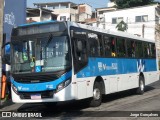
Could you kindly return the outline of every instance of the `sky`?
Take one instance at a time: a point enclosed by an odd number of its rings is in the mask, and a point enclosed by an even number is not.
[[[27,0],[27,7],[34,7],[33,3],[40,3],[55,2],[68,2],[68,1],[78,4],[86,3],[90,5],[94,8],[98,8],[107,7],[107,4],[109,0]]]

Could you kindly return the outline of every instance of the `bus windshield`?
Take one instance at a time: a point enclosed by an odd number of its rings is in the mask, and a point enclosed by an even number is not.
[[[12,72],[15,73],[24,73],[43,72],[53,72],[57,71],[64,70],[71,66],[71,59],[70,54],[68,37],[66,36],[60,36],[58,37],[52,36],[48,38],[32,39],[24,40],[18,41],[20,40],[14,40],[12,44],[13,46],[12,66]]]

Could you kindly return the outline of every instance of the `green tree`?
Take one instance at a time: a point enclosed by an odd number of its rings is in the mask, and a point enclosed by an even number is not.
[[[118,23],[116,27],[118,29],[116,30],[122,31],[126,31],[128,28],[127,22],[126,24],[122,19],[122,21]]]
[[[128,8],[133,7],[146,5],[155,3],[157,3],[153,1],[155,0],[116,0],[114,1],[117,6],[118,9]]]

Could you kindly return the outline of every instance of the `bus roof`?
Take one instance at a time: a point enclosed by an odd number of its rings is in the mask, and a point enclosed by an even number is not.
[[[69,26],[73,26],[78,27],[85,29],[90,30],[97,32],[106,33],[110,35],[120,36],[121,37],[133,39],[144,41],[155,43],[155,40],[148,39],[142,38],[132,34],[126,32],[116,31],[117,32],[112,31],[109,29],[104,29],[96,27],[91,26],[89,25],[81,24],[73,22],[68,22]]]
[[[114,32],[115,31],[110,31],[110,29],[104,29],[96,27],[95,27],[88,25],[78,23],[67,21],[67,22],[69,26],[73,26],[89,30],[97,32],[106,33],[110,35],[113,35],[127,38],[139,40],[144,41],[155,43],[155,40],[153,40],[142,38],[132,34],[125,32],[118,31]],[[52,20],[50,21],[36,22],[25,24],[18,26],[19,27],[26,27],[34,25],[40,25],[45,24],[59,22],[57,21]],[[61,22],[63,21],[58,21]]]
[[[38,22],[34,22],[20,25],[17,27],[25,27],[34,25],[38,25],[50,23],[54,23],[58,21],[51,20],[49,21]]]

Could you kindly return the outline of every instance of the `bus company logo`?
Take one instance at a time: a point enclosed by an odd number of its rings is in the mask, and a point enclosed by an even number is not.
[[[98,67],[99,71],[103,71],[103,63],[102,62],[98,62]]]
[[[53,85],[46,85],[46,88],[49,89],[53,89]]]
[[[18,90],[20,91],[23,90],[29,90],[29,88],[25,88],[21,86],[18,86]]]
[[[18,86],[18,90],[22,90],[22,86]]]
[[[140,59],[141,60],[137,60],[137,71],[140,72],[144,72],[145,62],[144,60]]]
[[[118,67],[117,63],[112,63],[111,66],[107,66],[107,65],[101,62],[98,62],[98,68],[100,72],[104,70],[117,70],[118,68]]]

